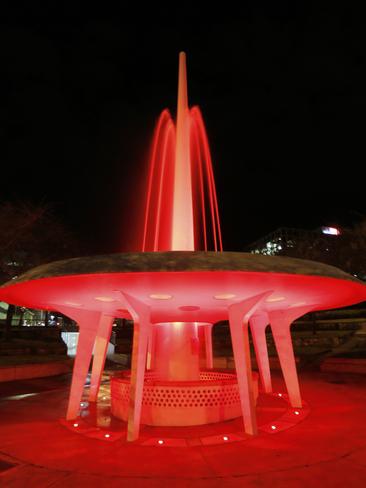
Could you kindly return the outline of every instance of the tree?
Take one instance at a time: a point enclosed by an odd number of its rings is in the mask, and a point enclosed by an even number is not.
[[[10,202],[0,203],[0,284],[5,282],[33,267],[55,260],[73,257],[78,254],[78,245],[74,237],[64,224],[56,218],[50,206],[42,204],[38,205],[27,202],[14,203]],[[15,309],[14,305],[9,305],[6,318],[5,337],[9,337],[10,329]]]

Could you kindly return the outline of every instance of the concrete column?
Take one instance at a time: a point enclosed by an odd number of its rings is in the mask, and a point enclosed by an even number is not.
[[[256,359],[258,367],[261,383],[266,393],[271,393],[272,391],[271,375],[270,370],[268,352],[266,338],[266,328],[269,323],[269,319],[267,313],[257,315],[257,313],[250,318],[250,325],[254,347],[256,355]]]
[[[102,315],[100,321],[95,342],[93,359],[89,397],[89,401],[93,402],[97,401],[102,375],[104,368],[107,351],[113,325],[114,317]]]
[[[154,324],[155,331],[155,346],[154,369],[158,374],[159,378],[172,381],[186,381],[199,379],[199,344],[198,331],[199,325],[195,322],[173,322],[171,323],[162,323]]]
[[[302,408],[302,403],[294,353],[291,337],[290,328],[293,321],[311,310],[309,307],[297,307],[299,308],[284,310],[280,310],[269,312],[269,316],[272,332],[278,355],[290,402],[293,408]]]
[[[241,302],[233,304],[228,308],[230,330],[239,390],[245,433],[252,435],[257,435],[257,427],[253,384],[248,331],[248,322],[249,318],[264,298],[271,292],[255,296]]]

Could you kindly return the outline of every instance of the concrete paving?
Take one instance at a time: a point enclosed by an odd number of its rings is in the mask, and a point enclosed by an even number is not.
[[[366,485],[366,378],[362,376],[318,373],[301,374],[302,395],[311,408],[310,414],[295,426],[274,435],[263,433],[256,437],[237,442],[208,445],[199,444],[188,447],[144,446],[138,443],[126,443],[123,438],[111,443],[79,435],[65,428],[59,421],[66,411],[68,377],[18,382],[0,385],[0,486],[17,488],[104,487],[130,486],[139,487],[165,487],[169,485],[176,487],[306,487],[311,486],[334,487],[362,487]],[[229,431],[239,426],[235,422],[192,429],[189,434],[194,438],[198,435]],[[276,419],[282,408],[266,403],[264,398],[258,408],[258,420]],[[182,430],[170,429],[160,430],[144,427],[141,436],[182,436]],[[276,391],[285,391],[280,376],[273,378]]]

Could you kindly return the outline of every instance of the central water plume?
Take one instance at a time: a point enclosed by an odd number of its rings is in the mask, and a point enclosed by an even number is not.
[[[177,117],[175,124],[168,110],[164,110],[160,116],[155,131],[151,153],[143,236],[142,251],[197,250],[209,250],[222,251],[222,242],[218,206],[211,158],[208,140],[202,116],[199,107],[189,108],[188,102],[185,52],[179,55],[179,71]]]

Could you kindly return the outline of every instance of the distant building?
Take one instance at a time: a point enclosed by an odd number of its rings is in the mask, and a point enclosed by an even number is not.
[[[337,228],[333,227],[323,227],[313,230],[308,230],[293,228],[282,227],[269,234],[259,239],[245,247],[245,251],[257,254],[270,255],[277,255],[279,254],[286,255],[286,251],[292,255],[296,254],[296,250],[299,245],[305,243],[311,243],[311,245],[326,252],[333,248],[336,243],[335,237],[341,235],[341,231]]]

